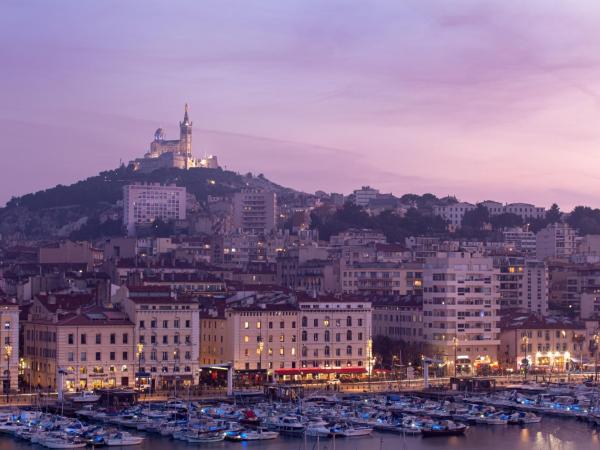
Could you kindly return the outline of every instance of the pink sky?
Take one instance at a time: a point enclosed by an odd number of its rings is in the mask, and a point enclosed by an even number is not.
[[[14,195],[72,182],[142,155],[159,125],[174,139],[185,101],[190,104],[195,154],[214,153],[229,170],[262,172],[276,182],[310,192],[320,189],[345,193],[368,183],[386,192],[452,194],[466,200],[525,201],[547,206],[556,200],[565,210],[580,203],[600,207],[596,194],[600,181],[600,5],[597,1],[462,1],[396,0],[372,2],[308,0],[155,2],[6,0],[0,15],[0,131],[1,135],[0,204]]]

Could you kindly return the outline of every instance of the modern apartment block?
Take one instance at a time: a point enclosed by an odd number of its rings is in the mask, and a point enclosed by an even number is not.
[[[536,235],[536,258],[541,260],[547,258],[568,258],[576,251],[577,243],[577,233],[567,223],[552,223],[545,228],[539,231]]]
[[[146,184],[134,184],[123,187],[124,195],[123,206],[124,210],[123,219],[124,224],[127,229],[129,235],[133,235],[137,225],[149,225],[157,219],[165,221],[182,220],[186,218],[186,191],[185,187],[178,187],[174,185]]]
[[[423,276],[424,289],[423,294],[423,340],[432,347],[435,354],[431,355],[446,361],[451,365],[456,364],[460,372],[475,372],[496,365],[499,340],[498,315],[500,305],[498,276],[500,271],[493,267],[492,258],[473,256],[467,253],[456,252],[443,254],[426,260]]]
[[[233,195],[233,227],[245,233],[254,233],[256,234],[267,233],[274,229],[276,224],[276,193],[260,189],[245,189]]]

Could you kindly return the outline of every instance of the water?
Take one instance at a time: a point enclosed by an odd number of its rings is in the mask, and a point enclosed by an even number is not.
[[[341,438],[335,440],[335,450],[411,450],[434,449],[489,450],[577,450],[598,449],[600,445],[600,434],[588,424],[574,420],[550,418],[545,417],[540,424],[532,424],[525,427],[507,425],[501,426],[491,426],[479,425],[471,427],[463,437],[447,437],[425,438],[418,436],[404,438],[397,435],[373,432],[372,436],[345,439]],[[180,441],[149,435],[142,445],[126,447],[106,447],[121,450],[188,450],[199,448],[211,450],[305,450],[303,438],[281,437],[272,441],[264,441],[241,443],[224,442],[213,444],[190,444]],[[42,448],[22,441],[16,441],[9,437],[0,437],[0,450],[32,450],[33,447]],[[330,439],[320,439],[319,450],[334,450],[334,442]],[[317,450],[316,439],[307,439],[306,450]]]

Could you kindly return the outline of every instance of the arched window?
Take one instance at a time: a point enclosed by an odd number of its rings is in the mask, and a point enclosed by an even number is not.
[[[327,329],[324,333],[324,338],[325,342],[329,342],[330,340],[330,331],[328,330]]]
[[[352,331],[350,330],[347,331],[347,335],[346,339],[349,341],[353,340],[352,339]]]
[[[308,320],[306,316],[303,316],[302,319],[302,327],[307,327]]]
[[[351,316],[347,316],[346,322],[347,326],[352,326],[352,318]]]
[[[308,331],[304,330],[302,332],[302,341],[307,341],[307,332]]]
[[[348,345],[350,346],[347,346],[346,351],[347,355],[352,355],[352,346]]]

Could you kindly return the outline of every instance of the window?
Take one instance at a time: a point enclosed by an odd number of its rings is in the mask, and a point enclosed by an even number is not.
[[[168,320],[163,320],[162,326],[164,329],[168,328]]]
[[[329,342],[330,340],[330,334],[329,330],[326,330],[324,333],[324,338],[325,342]]]
[[[168,344],[168,337],[169,336],[165,335],[162,338],[162,343],[164,344]]]
[[[186,320],[185,322],[185,326],[186,328],[190,328],[191,326],[191,322],[190,320]]]
[[[353,331],[349,330],[348,329],[346,339],[349,341],[353,340],[352,339],[352,332]]]
[[[346,323],[347,326],[352,326],[352,318],[351,316],[347,316]]]
[[[163,361],[167,361],[168,359],[168,352],[162,352],[162,359]]]
[[[352,355],[352,346],[347,346],[346,350],[346,354],[348,355]]]
[[[307,324],[308,320],[306,316],[303,316],[302,319],[302,327],[307,327]]]
[[[144,322],[143,320],[139,322],[139,328],[141,329],[145,329],[145,320]]]
[[[11,323],[9,321],[5,321],[7,322],[4,322],[4,329],[6,330],[10,330],[11,326]]]
[[[318,333],[314,333],[313,335],[313,339],[315,342],[319,340],[319,335]]]
[[[315,318],[313,321],[313,325],[314,327],[318,327],[318,319]]]
[[[174,345],[175,344],[179,344],[179,335],[175,335],[173,338]]]
[[[70,362],[74,361],[74,354],[73,352],[69,352],[68,355],[68,361]]]
[[[81,334],[80,337],[80,342],[83,346],[84,345],[87,343],[86,334]]]
[[[101,352],[96,352],[95,355],[95,360],[97,361],[101,361]]]
[[[101,344],[102,340],[101,338],[101,334],[96,334],[95,337],[95,343],[97,344]]]
[[[116,353],[114,352],[110,352],[109,354],[109,358],[112,362],[113,361],[116,359]]]
[[[285,323],[284,321],[280,321],[280,329],[283,329],[285,327]]]
[[[123,344],[128,344],[128,333],[124,333],[122,337],[122,340]]]
[[[80,356],[80,360],[83,362],[87,361],[87,356],[86,352],[81,352]]]
[[[128,353],[129,352],[125,351],[122,353],[122,357],[123,361],[127,361],[128,359]]]
[[[302,341],[307,341],[307,333],[304,329],[302,332]]]
[[[249,323],[250,322],[246,321],[244,323],[244,329],[249,329]]]
[[[74,343],[74,334],[68,334],[68,344],[73,345]]]
[[[110,344],[114,345],[115,343],[116,345],[116,335],[115,333],[111,333],[110,336]]]
[[[174,328],[178,328],[180,327],[180,323],[179,319],[175,319],[174,322]]]

